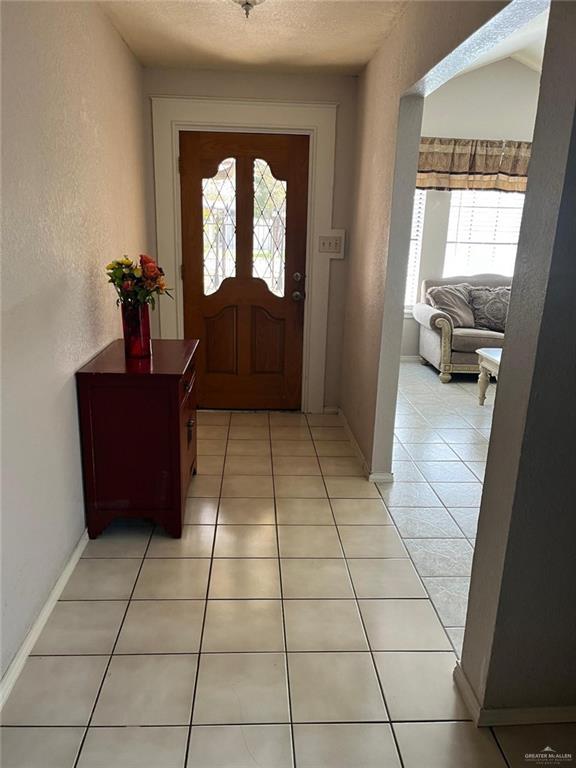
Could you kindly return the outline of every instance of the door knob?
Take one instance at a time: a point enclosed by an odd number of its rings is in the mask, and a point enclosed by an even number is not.
[[[291,295],[293,300],[296,301],[302,301],[304,298],[304,294],[300,291],[293,291]]]

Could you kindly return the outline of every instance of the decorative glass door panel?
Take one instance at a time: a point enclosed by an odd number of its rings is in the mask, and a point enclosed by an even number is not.
[[[204,294],[208,295],[215,292],[226,278],[235,276],[236,264],[236,158],[228,158],[220,162],[216,175],[202,180],[203,236]]]
[[[200,406],[213,408],[298,409],[301,402],[303,322],[305,290],[307,201],[309,138],[301,135],[181,131],[180,136],[180,162],[184,316],[185,336],[200,339],[197,367]]]
[[[284,296],[285,288],[285,259],[287,182],[275,178],[267,162],[257,157],[254,162],[254,206],[252,275],[264,280],[271,292],[278,296]]]

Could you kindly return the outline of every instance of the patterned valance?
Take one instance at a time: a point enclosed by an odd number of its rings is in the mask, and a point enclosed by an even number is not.
[[[422,189],[453,190],[461,189],[482,190],[494,190],[508,192],[525,192],[532,144],[529,142],[432,138],[422,137],[420,141],[419,161],[416,187]]]

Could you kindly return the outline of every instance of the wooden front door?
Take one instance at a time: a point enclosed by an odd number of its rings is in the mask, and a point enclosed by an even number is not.
[[[180,168],[185,337],[200,339],[197,365],[199,406],[207,408],[269,409],[299,409],[301,404],[302,359],[305,276],[309,137],[301,135],[258,134],[182,131],[180,135]]]

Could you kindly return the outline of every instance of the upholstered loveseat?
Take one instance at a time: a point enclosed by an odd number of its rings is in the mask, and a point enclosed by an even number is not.
[[[476,327],[456,327],[451,316],[433,305],[428,293],[429,289],[441,286],[466,284],[473,287],[508,288],[511,284],[511,278],[495,274],[481,274],[479,275],[424,280],[421,287],[420,302],[413,306],[413,316],[419,324],[419,353],[424,362],[432,364],[440,373],[439,379],[444,383],[450,382],[453,373],[478,373],[479,369],[476,349],[484,347],[503,347],[504,332]]]

